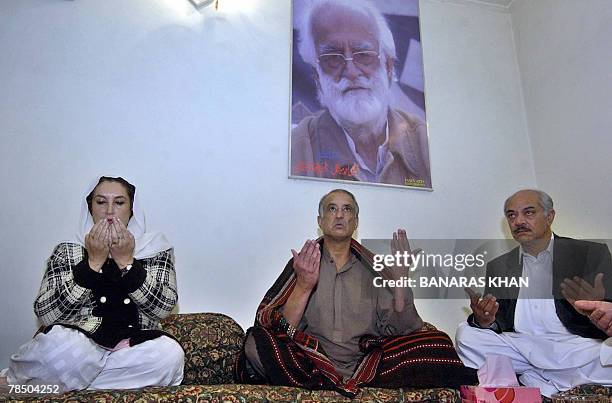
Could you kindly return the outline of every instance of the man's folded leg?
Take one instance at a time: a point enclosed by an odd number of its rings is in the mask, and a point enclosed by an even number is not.
[[[287,337],[277,337],[269,330],[260,326],[256,326],[249,329],[244,349],[237,361],[236,376],[238,382],[254,383],[258,381],[272,385],[304,387],[310,389],[335,389],[334,385],[324,376],[320,372],[311,360],[297,344]]]
[[[465,366],[459,358],[451,340],[446,333],[437,330],[416,331],[408,335],[377,338],[363,338],[361,344],[364,351],[382,350],[382,355],[374,379],[367,385],[386,388],[413,387],[421,388],[436,387],[448,387],[457,388],[461,385],[473,385],[477,383],[476,370]]]
[[[459,325],[455,337],[458,355],[467,367],[478,369],[484,364],[487,355],[494,354],[509,357],[515,372],[520,373],[524,372],[532,368],[531,365],[523,355],[510,344],[506,342],[502,336],[491,330],[472,327],[464,322]]]

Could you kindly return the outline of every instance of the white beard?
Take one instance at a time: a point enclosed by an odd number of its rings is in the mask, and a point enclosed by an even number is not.
[[[376,131],[381,129],[385,124],[390,100],[390,96],[388,79],[383,68],[379,68],[376,74],[372,75],[369,79],[362,75],[352,82],[344,77],[336,83],[317,67],[319,82],[318,97],[320,104],[328,108],[333,118],[344,128],[348,130],[367,130]],[[351,91],[344,93],[345,89],[356,86],[368,89]]]

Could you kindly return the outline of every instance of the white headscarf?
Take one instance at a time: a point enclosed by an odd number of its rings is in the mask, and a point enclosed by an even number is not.
[[[133,214],[128,223],[127,229],[131,232],[135,239],[134,258],[137,259],[150,258],[163,251],[172,248],[172,246],[161,232],[147,232],[145,217],[144,213],[139,202],[138,191],[136,190],[132,207]],[[93,191],[98,184],[101,176],[99,176],[93,179],[82,196],[81,201],[81,208],[78,231],[75,242],[85,247],[85,235],[89,233],[94,224],[92,216],[89,211],[86,199],[89,194]],[[103,175],[109,177],[117,177],[119,176]]]

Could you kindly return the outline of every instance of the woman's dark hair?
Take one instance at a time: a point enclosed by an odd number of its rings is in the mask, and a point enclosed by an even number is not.
[[[92,209],[92,200],[94,191],[97,186],[103,182],[116,182],[121,184],[125,189],[127,193],[130,200],[130,208],[131,212],[130,217],[131,218],[133,214],[133,210],[135,191],[136,191],[135,186],[131,184],[127,181],[121,177],[112,177],[102,176],[94,188],[86,198],[88,209],[91,215]]]

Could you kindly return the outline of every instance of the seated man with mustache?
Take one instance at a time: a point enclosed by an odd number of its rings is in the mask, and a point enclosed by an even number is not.
[[[359,206],[351,193],[342,189],[336,189],[323,196],[319,204],[318,223],[323,235],[319,240],[307,240],[300,252],[292,250],[293,257],[259,305],[254,327],[248,330],[244,348],[237,361],[235,376],[238,382],[293,386],[314,389],[330,389],[350,397],[356,396],[362,386],[395,388],[402,387],[455,387],[476,382],[476,371],[465,367],[457,355],[450,338],[444,332],[424,327],[414,304],[412,290],[407,287],[375,287],[374,278],[380,277],[397,280],[407,275],[408,267],[385,268],[380,273],[373,270],[373,254],[351,238],[358,225]],[[411,254],[405,230],[399,230],[393,235],[392,254],[400,250]]]
[[[577,300],[600,301],[611,298],[612,284],[612,261],[610,252],[605,244],[560,237],[552,234],[551,225],[555,216],[552,199],[544,191],[526,189],[519,191],[508,198],[504,205],[504,212],[513,237],[521,245],[487,264],[487,277],[523,277],[529,280],[529,287],[488,288],[483,298],[469,290],[472,312],[467,322],[460,325],[456,334],[456,342],[459,354],[466,366],[473,368],[481,367],[489,354],[509,357],[521,383],[527,386],[538,387],[546,397],[582,384],[591,383],[612,386],[612,362],[609,342],[601,342],[609,336],[597,326],[610,326],[609,318],[599,322],[604,315],[595,311],[604,304]]]
[[[426,187],[431,187],[426,126],[415,116],[390,108],[390,87],[394,73],[395,45],[391,32],[382,14],[369,2],[362,0],[319,0],[312,3],[305,13],[304,23],[300,29],[299,51],[303,60],[312,66],[320,104],[326,108],[315,115],[306,117],[293,129],[291,139],[291,174],[296,175]]]

